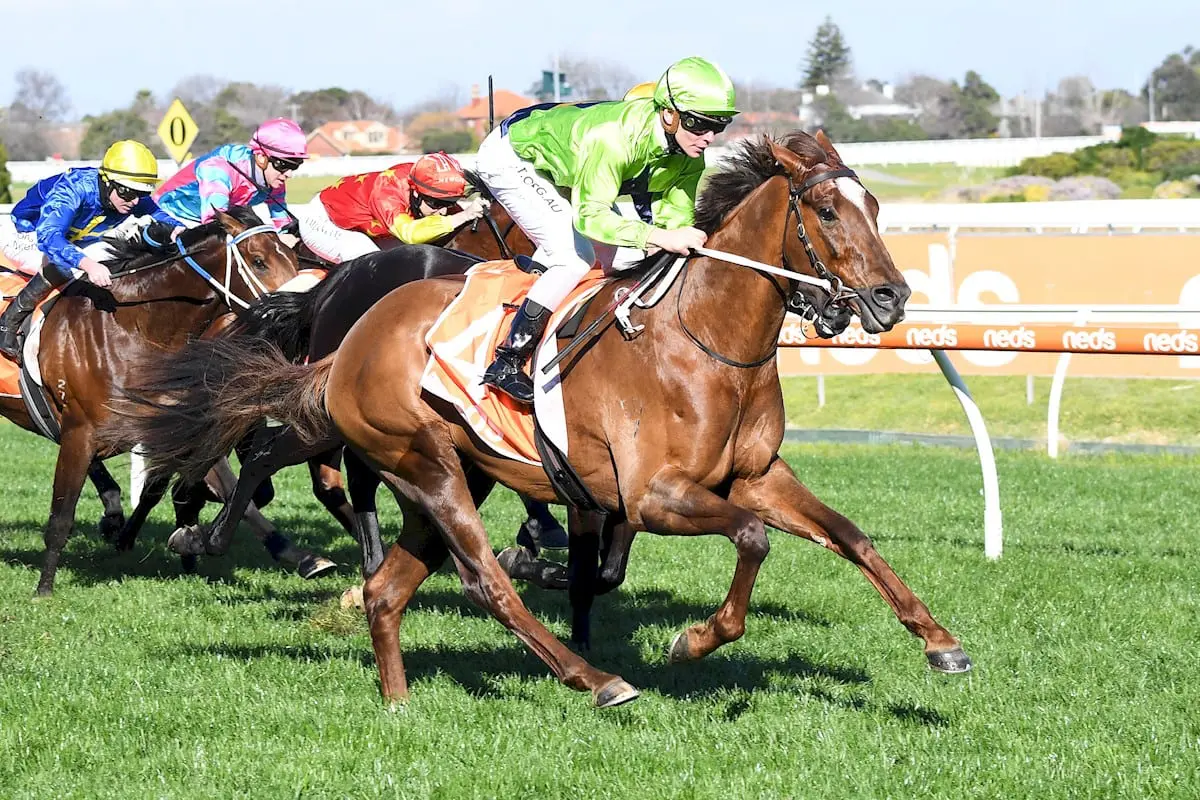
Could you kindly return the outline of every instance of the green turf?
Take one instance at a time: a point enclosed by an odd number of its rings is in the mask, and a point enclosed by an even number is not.
[[[354,576],[355,546],[316,506],[301,470],[286,472],[270,514],[307,545],[328,552],[344,564],[341,575],[306,583],[272,565],[253,542],[238,544],[229,559],[202,561],[200,576],[181,578],[163,547],[168,515],[158,511],[134,552],[117,555],[94,536],[100,506],[89,490],[52,600],[31,601],[50,492],[52,447],[8,425],[0,426],[0,452],[8,465],[0,524],[0,797],[354,797],[457,798],[1194,797],[1200,784],[1200,688],[1193,669],[1200,624],[1194,567],[1200,554],[1194,499],[1200,491],[1200,463],[1149,457],[1046,459],[1033,453],[999,454],[1007,549],[999,563],[983,559],[978,471],[974,453],[917,448],[791,447],[784,453],[815,493],[859,522],[939,620],[960,636],[978,667],[968,676],[946,677],[928,672],[919,648],[855,568],[817,547],[776,532],[756,590],[746,636],[695,665],[668,666],[663,653],[674,632],[709,615],[728,588],[733,547],[720,538],[674,539],[643,535],[636,541],[626,586],[597,602],[593,664],[620,674],[643,690],[641,700],[618,710],[595,711],[586,696],[564,688],[503,629],[464,600],[452,574],[437,574],[420,591],[402,631],[413,700],[398,713],[383,710],[364,621],[336,607],[336,597]],[[499,490],[484,510],[495,546],[510,541],[520,505]],[[526,603],[561,636],[568,632],[566,596],[523,588]],[[395,531],[395,509],[384,501],[385,529]],[[109,462],[124,483],[124,458]]]
[[[942,434],[970,434],[970,429],[960,403],[939,371],[913,375],[874,374],[825,377],[825,407],[818,406],[817,377],[784,377],[786,412],[789,425],[804,428],[842,428]],[[1059,435],[1066,441],[1102,441],[1150,444],[1200,444],[1200,403],[1196,402],[1200,382],[1168,379],[1106,379],[1078,377],[1066,379],[1059,421]],[[1026,403],[1026,376],[965,376],[965,380],[982,413],[991,436],[1011,436],[1046,441],[1047,413],[1051,378],[1035,377],[1033,404]]]

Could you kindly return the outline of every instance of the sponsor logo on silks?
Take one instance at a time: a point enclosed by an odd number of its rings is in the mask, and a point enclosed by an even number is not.
[[[998,349],[1018,349],[1031,350],[1037,347],[1037,339],[1035,331],[1022,326],[1014,329],[1009,328],[985,329],[983,336],[983,342],[986,347]]]
[[[1094,330],[1065,331],[1062,335],[1062,346],[1069,350],[1105,352],[1115,350],[1117,346],[1117,339],[1115,333],[1102,327]]]
[[[922,348],[941,349],[958,347],[958,332],[955,326],[943,325],[935,327],[914,327],[906,330],[906,343],[910,346]]]
[[[1142,342],[1143,349],[1150,353],[1195,353],[1200,352],[1200,337],[1195,333],[1184,330],[1173,332],[1146,333]]]

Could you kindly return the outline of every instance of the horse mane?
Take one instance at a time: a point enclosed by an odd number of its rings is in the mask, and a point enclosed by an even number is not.
[[[176,252],[174,248],[155,247],[146,242],[143,236],[108,239],[111,255],[105,262],[115,274],[159,260]],[[224,238],[226,231],[219,221],[214,220],[181,233],[179,239],[187,249],[203,243],[208,239],[217,237]],[[232,206],[225,212],[244,225],[253,226],[264,224],[262,220],[252,208],[244,206]],[[171,227],[154,220],[150,226],[162,232],[156,238],[166,241]]]
[[[783,167],[777,163],[766,138],[754,137],[735,145],[720,171],[709,178],[697,200],[695,215],[695,226],[710,236],[720,227],[727,215],[753,191],[774,176],[784,174]],[[796,131],[777,141],[810,164],[827,163],[827,154],[814,137],[803,131]]]

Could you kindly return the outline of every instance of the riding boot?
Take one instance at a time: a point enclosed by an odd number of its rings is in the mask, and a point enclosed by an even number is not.
[[[526,299],[517,311],[505,341],[495,349],[495,359],[485,372],[482,381],[522,404],[532,404],[534,395],[533,379],[524,370],[524,366],[544,332],[550,316],[550,310],[532,301]]]
[[[55,286],[40,273],[33,276],[10,303],[0,316],[0,355],[20,364],[20,343],[18,339],[19,330],[26,319],[39,303],[45,299]]]

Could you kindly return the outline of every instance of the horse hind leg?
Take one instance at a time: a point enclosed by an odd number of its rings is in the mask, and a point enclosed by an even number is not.
[[[313,494],[348,533],[355,534],[355,508],[347,498],[343,485],[340,466],[342,458],[341,448],[336,448],[309,459],[308,463],[312,485]]]
[[[93,458],[88,467],[88,475],[95,488],[104,507],[104,512],[99,524],[99,532],[106,541],[114,542],[126,526],[126,519],[123,511],[120,487],[101,460]]]
[[[756,511],[772,527],[817,543],[855,564],[888,604],[902,624],[914,635],[922,639],[929,666],[937,672],[960,673],[971,670],[972,663],[957,639],[935,620],[928,609],[876,550],[869,538],[850,521],[821,502],[796,477],[787,463],[777,456],[764,475],[757,479],[737,481],[731,488],[730,500]]]
[[[91,429],[80,425],[64,425],[56,466],[50,515],[44,532],[45,558],[36,591],[37,596],[44,597],[52,594],[58,566],[73,525],[78,499],[92,461],[93,449]]]
[[[423,448],[381,458],[369,452],[365,454],[375,463],[404,464],[405,476],[383,471],[381,476],[394,493],[418,503],[427,518],[436,522],[453,554],[465,592],[472,601],[486,609],[543,660],[562,683],[577,690],[591,692],[595,704],[600,707],[614,706],[634,699],[638,692],[621,678],[598,670],[566,647],[543,626],[526,608],[496,560],[474,503],[467,480],[452,445],[442,440],[425,440]],[[398,640],[394,649],[386,639],[376,653],[381,660],[381,673],[396,666],[399,660]],[[386,585],[381,577],[387,569],[386,565],[367,584],[366,600],[369,610],[376,591]],[[372,625],[373,644],[377,627]],[[396,687],[385,684],[385,692]],[[387,558],[393,559],[394,547]]]

